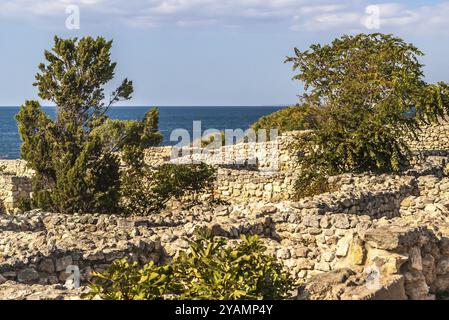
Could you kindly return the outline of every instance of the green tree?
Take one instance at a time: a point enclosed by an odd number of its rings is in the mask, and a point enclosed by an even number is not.
[[[402,164],[407,162],[409,150],[405,140],[415,138],[421,124],[437,121],[449,111],[449,87],[446,83],[429,84],[424,81],[423,66],[418,59],[424,54],[414,46],[394,36],[376,33],[347,36],[335,40],[329,45],[311,45],[310,50],[302,51],[295,49],[295,56],[287,58],[286,62],[293,62],[293,69],[300,72],[293,78],[304,83],[304,93],[301,98],[303,102],[321,110],[321,117],[314,131],[304,138],[297,146],[305,155],[299,159],[304,173],[298,182],[298,188],[305,196],[324,181],[323,177],[327,175],[366,170],[388,172],[400,170]],[[317,188],[323,190],[327,188]]]
[[[58,109],[55,121],[47,118],[37,101],[26,101],[16,118],[23,143],[20,154],[36,172],[33,184],[33,206],[65,212],[113,212],[117,210],[119,201],[119,177],[118,173],[119,163],[118,158],[96,137],[90,133],[107,120],[105,114],[110,106],[117,102],[130,99],[133,91],[132,81],[125,79],[117,89],[112,92],[109,99],[105,99],[104,86],[114,78],[116,63],[111,61],[110,56],[112,41],[107,41],[101,37],[94,39],[90,37],[68,39],[54,38],[54,46],[51,51],[45,51],[46,63],[40,63],[34,86],[37,86],[40,98],[54,103]]]
[[[257,131],[264,128],[268,134],[271,129],[278,129],[280,133],[299,130],[311,130],[315,129],[320,118],[320,111],[317,107],[312,107],[306,104],[302,104],[285,108],[261,118],[252,125],[252,128]]]

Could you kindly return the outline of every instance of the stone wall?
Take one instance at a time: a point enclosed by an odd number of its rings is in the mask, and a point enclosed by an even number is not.
[[[57,214],[40,213],[38,210],[24,215],[0,217],[0,273],[5,279],[27,284],[53,284],[60,283],[64,284],[67,278],[72,272],[71,266],[76,266],[80,273],[80,279],[83,284],[89,279],[92,271],[101,272],[115,260],[123,258],[130,258],[141,265],[150,261],[159,262],[163,254],[160,242],[154,240],[149,233],[142,235],[136,235],[135,222],[119,218],[115,216],[77,215],[70,216]]]
[[[13,213],[18,206],[21,199],[29,199],[31,192],[31,182],[29,177],[25,176],[17,176],[9,174],[2,174],[0,177],[0,213]]]
[[[218,169],[217,180],[214,187],[214,194],[215,198],[236,203],[242,203],[258,199],[266,201],[277,201],[291,199],[296,195],[294,185],[296,178],[296,174],[287,172],[280,172],[269,174],[261,174],[259,171],[223,169]]]
[[[430,156],[447,156],[449,153],[449,123],[448,119],[439,119],[440,123],[426,126],[423,126],[418,134],[419,138],[418,141],[414,140],[408,142],[409,146],[413,151],[417,151],[425,155]]]
[[[33,170],[29,169],[26,165],[26,161],[22,160],[4,160],[0,159],[0,168],[4,168],[4,170],[0,172],[0,176],[2,174],[9,174],[19,176],[24,176],[31,177],[33,174]]]
[[[215,149],[198,148],[186,147],[182,148],[168,147],[155,147],[146,149],[145,156],[145,162],[151,165],[158,166],[164,163],[174,163],[176,164],[202,162],[216,166],[239,169],[256,169],[260,171],[267,172],[290,171],[291,168],[296,166],[294,151],[292,145],[299,136],[305,132],[295,131],[278,136],[276,140],[271,142],[251,143],[240,143]]]

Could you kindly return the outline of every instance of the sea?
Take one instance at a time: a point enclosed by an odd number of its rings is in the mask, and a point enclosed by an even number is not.
[[[159,128],[164,137],[163,145],[174,145],[179,141],[170,141],[170,136],[173,130],[178,129],[185,129],[193,136],[193,121],[201,121],[201,128],[203,132],[209,129],[225,130],[226,129],[239,129],[246,130],[256,121],[260,118],[283,108],[282,106],[242,106],[198,107],[194,106],[190,107],[182,106],[184,107],[159,107],[160,116],[159,123]],[[19,111],[19,107],[0,107],[0,159],[16,159],[20,158],[20,149],[21,141],[17,129],[17,125],[15,120],[15,116]],[[129,120],[141,120],[150,107],[124,107],[113,107],[109,109],[108,116],[114,119]],[[56,107],[43,107],[44,111],[53,119],[56,114]]]

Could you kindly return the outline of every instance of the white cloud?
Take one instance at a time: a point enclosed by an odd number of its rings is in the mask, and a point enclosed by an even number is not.
[[[364,29],[365,9],[368,5],[378,5],[368,0],[220,0],[130,0],[126,1],[118,0],[0,0],[0,18],[18,20],[25,18],[44,17],[49,19],[53,16],[57,22],[64,16],[66,6],[75,4],[80,6],[83,23],[96,23],[116,21],[132,27],[146,28],[170,25],[181,27],[190,27],[201,28],[213,26],[234,27],[246,27],[258,24],[284,23],[285,27],[294,30],[318,31],[337,30],[343,31]],[[381,31],[410,30],[432,31],[439,32],[449,30],[449,0],[445,0],[431,5],[411,6],[408,1],[396,2],[378,4],[380,15],[380,21]]]

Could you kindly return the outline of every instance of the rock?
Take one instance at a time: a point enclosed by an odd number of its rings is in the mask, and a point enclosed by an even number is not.
[[[403,207],[409,207],[413,204],[414,198],[412,197],[408,197],[404,199],[403,199],[400,204]]]
[[[299,247],[295,249],[296,257],[299,258],[303,258],[307,257],[307,255],[309,251],[309,249],[305,247]]]
[[[352,241],[349,248],[348,256],[348,260],[351,265],[363,265],[365,260],[366,251],[363,242],[360,238],[356,237],[352,240]]]
[[[448,273],[449,271],[449,258],[444,258],[440,260],[439,260],[436,267],[436,271],[437,275],[444,275]]]
[[[350,234],[340,239],[337,244],[336,256],[339,257],[346,257],[347,254],[349,249],[350,242],[351,242],[353,238],[352,234]]]
[[[426,282],[423,274],[419,272],[408,272],[404,274],[405,284],[405,289],[406,293],[410,299],[415,300],[425,300],[429,298],[429,287]]]
[[[343,292],[340,297],[341,300],[407,300],[407,296],[405,293],[404,282],[404,278],[401,276],[389,276],[383,278],[379,285],[371,287],[366,285],[356,286],[355,287],[351,286],[347,287]]]
[[[319,228],[320,226],[320,218],[319,216],[311,215],[313,216],[308,216],[304,217],[303,221],[302,221],[304,226],[314,228]]]
[[[312,270],[314,266],[314,262],[312,260],[305,258],[301,258],[297,260],[297,262],[296,267],[300,270]]]
[[[260,214],[264,215],[273,214],[277,212],[278,210],[279,209],[275,206],[271,205],[269,206],[265,206],[260,209]]]
[[[326,262],[330,262],[334,260],[335,256],[336,255],[331,252],[326,252],[322,254],[322,259]]]
[[[45,272],[50,274],[54,272],[55,270],[55,266],[52,259],[44,259],[39,265],[38,271]]]
[[[314,269],[320,271],[324,271],[324,272],[332,270],[331,269],[329,263],[325,262],[319,262],[321,263],[316,263]]]
[[[298,290],[298,300],[336,300],[340,297],[338,292],[344,285],[344,284],[349,277],[355,273],[349,269],[340,269],[329,272],[320,274],[312,277],[306,284],[301,286]]]
[[[348,217],[344,216],[341,216],[337,218],[334,224],[335,227],[339,229],[348,229],[350,227],[350,223]]]
[[[421,232],[420,228],[408,227],[402,227],[391,225],[386,225],[367,230],[364,236],[364,240],[369,243],[372,247],[380,249],[389,250],[395,250],[399,248],[405,244],[409,245],[417,242]]]
[[[320,226],[321,228],[326,229],[330,228],[331,227],[331,223],[329,218],[327,216],[322,218],[321,217]]]
[[[4,277],[3,276],[3,275],[0,274],[0,285],[6,282],[8,280]]]
[[[409,254],[410,256],[409,261],[410,269],[413,271],[421,271],[423,270],[423,266],[421,254],[421,250],[417,247],[414,247],[410,249]]]
[[[17,281],[21,283],[30,283],[39,279],[39,275],[37,271],[35,269],[31,268],[27,268],[22,270],[17,274]]]
[[[285,248],[282,248],[277,251],[276,255],[278,259],[287,260],[285,259],[290,259],[291,255],[290,250]]]

